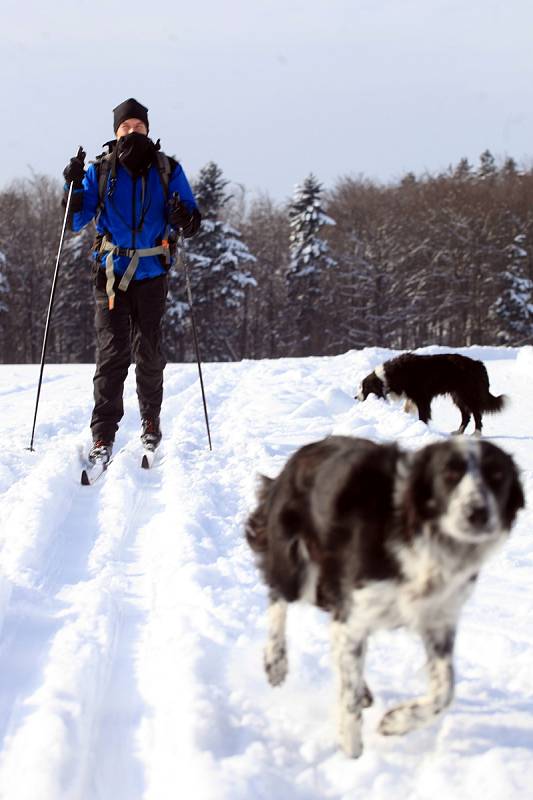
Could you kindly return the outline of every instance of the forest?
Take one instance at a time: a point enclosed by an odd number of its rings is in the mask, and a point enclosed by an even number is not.
[[[303,178],[287,202],[275,202],[267,193],[251,196],[210,161],[192,183],[203,218],[201,231],[187,243],[170,272],[164,339],[168,361],[194,360],[191,314],[185,285],[185,267],[189,275],[202,360],[217,361],[336,354],[369,346],[410,349],[434,343],[448,346],[489,345],[521,345],[533,343],[533,170],[520,168],[511,157],[499,162],[486,150],[474,166],[464,159],[441,174],[408,175],[384,185],[362,176],[345,175],[331,187],[324,187],[313,173]],[[0,363],[34,363],[39,361],[63,216],[61,183],[47,176],[34,175],[0,190]],[[57,363],[94,362],[92,223],[78,234],[67,233],[62,251],[48,341],[47,361]]]

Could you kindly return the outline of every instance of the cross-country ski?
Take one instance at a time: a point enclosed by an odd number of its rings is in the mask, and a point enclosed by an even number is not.
[[[107,470],[114,460],[111,456],[108,460],[98,459],[93,463],[89,462],[82,468],[80,481],[82,485],[87,486],[94,484]],[[142,469],[151,469],[157,463],[159,456],[157,448],[146,447],[142,449],[139,461],[139,464]]]
[[[82,469],[81,476],[81,484],[85,486],[91,485],[96,482],[106,470],[110,462],[104,463],[100,461],[89,465],[86,468]]]
[[[143,452],[141,460],[141,467],[144,469],[148,469],[152,468],[155,462],[157,453],[156,449],[150,449],[146,448]]]

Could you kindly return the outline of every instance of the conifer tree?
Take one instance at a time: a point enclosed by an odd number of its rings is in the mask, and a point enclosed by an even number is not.
[[[479,178],[487,180],[496,176],[497,170],[495,159],[491,152],[487,148],[480,156],[480,164],[477,173]]]
[[[193,188],[202,216],[201,229],[192,241],[187,243],[185,257],[188,263],[194,304],[196,321],[204,357],[211,360],[229,360],[241,357],[246,291],[257,284],[247,268],[255,259],[242,240],[240,232],[223,220],[224,207],[231,197],[226,192],[228,181],[224,180],[222,170],[214,162],[210,162],[201,171]],[[190,321],[183,284],[177,286],[175,279],[171,286],[169,307],[170,321],[179,326],[181,332]]]
[[[472,178],[472,168],[467,158],[463,157],[460,160],[453,171],[453,179],[460,181],[464,181],[468,180]]]
[[[499,321],[500,325],[497,335],[501,343],[509,345],[521,345],[533,342],[533,281],[527,276],[525,267],[528,259],[528,254],[524,247],[526,238],[524,234],[518,234],[508,250],[509,262],[508,268],[502,273],[502,293],[492,306],[490,314]]]
[[[520,172],[517,163],[515,159],[511,157],[507,157],[504,163],[502,170],[502,175],[506,178],[514,179]]]
[[[314,175],[310,174],[301,185],[296,185],[293,199],[289,205],[290,235],[290,262],[287,275],[289,301],[294,311],[295,343],[299,350],[292,354],[309,355],[322,352],[327,339],[327,333],[324,329],[325,310],[324,305],[320,303],[321,285],[324,271],[336,265],[334,259],[330,256],[328,243],[321,237],[321,229],[326,225],[336,224],[322,209],[322,186]]]

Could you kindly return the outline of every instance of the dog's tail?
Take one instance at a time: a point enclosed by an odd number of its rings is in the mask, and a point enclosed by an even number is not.
[[[506,395],[494,396],[487,390],[483,405],[483,411],[490,413],[495,413],[500,411],[506,406],[508,402],[508,398]]]
[[[484,395],[480,401],[481,411],[488,413],[495,413],[501,411],[509,401],[506,395],[495,396],[490,393],[489,386],[489,379],[487,370],[483,362],[479,361],[480,378],[483,389],[482,390]]]
[[[262,553],[266,551],[267,547],[267,537],[266,533],[267,523],[267,499],[274,480],[263,475],[259,475],[259,482],[257,492],[258,505],[248,518],[245,524],[245,535],[250,548],[257,553]]]

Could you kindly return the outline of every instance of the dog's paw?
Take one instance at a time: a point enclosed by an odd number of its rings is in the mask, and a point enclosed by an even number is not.
[[[346,756],[350,758],[356,758],[360,757],[363,751],[361,724],[361,720],[360,715],[345,712],[341,717],[339,724],[339,745]]]
[[[433,713],[428,704],[417,702],[413,702],[400,705],[392,709],[384,715],[379,724],[378,731],[383,735],[403,735],[409,732],[433,721],[438,716],[438,712]]]
[[[413,715],[412,706],[405,704],[392,709],[384,715],[379,724],[378,729],[379,733],[383,735],[403,735],[413,728]]]
[[[287,675],[288,669],[288,661],[285,645],[276,645],[272,646],[266,645],[264,653],[264,665],[269,683],[273,686],[277,686],[283,683]]]

